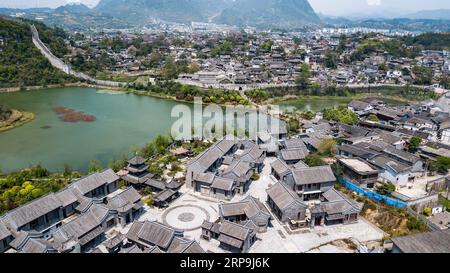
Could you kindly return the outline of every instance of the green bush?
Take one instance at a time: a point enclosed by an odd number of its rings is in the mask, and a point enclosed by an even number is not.
[[[424,215],[429,216],[433,215],[432,214],[432,209],[428,207],[424,208],[424,212],[423,210]]]

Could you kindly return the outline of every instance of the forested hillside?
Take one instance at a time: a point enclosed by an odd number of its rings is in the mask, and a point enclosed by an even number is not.
[[[31,32],[27,21],[12,20],[0,17],[0,88],[30,86],[43,86],[53,84],[61,84],[73,81],[73,79],[62,72],[53,68],[51,65],[32,43]],[[55,55],[60,56],[66,55],[68,51],[64,43],[65,32],[60,29],[51,29],[40,23],[34,22],[40,33],[42,41],[48,45]]]

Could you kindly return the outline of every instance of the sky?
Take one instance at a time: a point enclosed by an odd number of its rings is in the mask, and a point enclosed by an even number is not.
[[[359,15],[372,13],[397,14],[407,14],[422,10],[443,9],[450,9],[450,0],[309,0],[310,3],[316,11],[324,14],[337,16],[348,15],[356,16]],[[65,4],[69,2],[81,2],[91,7],[95,6],[99,0],[0,0],[0,7],[18,8],[41,7],[57,7]]]

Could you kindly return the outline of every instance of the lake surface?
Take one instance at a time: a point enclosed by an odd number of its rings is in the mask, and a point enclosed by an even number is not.
[[[336,107],[340,105],[346,105],[354,99],[350,97],[336,97],[310,98],[306,97],[292,100],[283,101],[279,103],[280,109],[282,110],[291,112],[298,111],[304,112],[309,111],[317,112],[329,108]],[[391,106],[402,105],[406,103],[390,98],[385,98],[381,97],[374,97],[374,99],[378,99],[382,100],[387,104]]]
[[[0,169],[4,172],[11,172],[32,166],[40,163],[51,171],[61,171],[66,163],[75,170],[86,171],[91,160],[100,160],[105,168],[112,160],[132,156],[134,151],[150,141],[159,134],[169,134],[172,124],[178,119],[171,117],[172,107],[182,104],[192,109],[192,104],[181,103],[169,100],[118,92],[103,91],[92,88],[60,88],[56,89],[9,93],[0,93],[0,103],[22,111],[33,112],[36,116],[35,120],[21,127],[0,133]],[[351,99],[338,97],[329,99],[306,98],[281,103],[280,108],[284,110],[294,107],[300,111],[321,111],[322,109],[348,103]],[[55,107],[69,108],[96,117],[95,122],[63,122],[54,110]]]
[[[103,92],[90,88],[64,88],[34,91],[10,93],[0,93],[0,102],[16,109],[35,113],[37,119],[23,126],[0,134],[0,167],[3,172],[9,172],[25,168],[39,163],[51,170],[62,170],[67,162],[75,170],[86,171],[90,160],[96,159],[101,161],[105,167],[112,160],[132,155],[134,150],[151,141],[156,135],[169,133],[171,125],[176,119],[171,117],[171,110],[178,102],[144,96],[115,92]],[[81,122],[73,123],[61,121],[58,116],[53,110],[54,107],[67,107],[96,117],[96,122]]]
[[[294,100],[290,100],[279,102],[280,110],[293,112],[294,111],[302,111],[300,112],[312,111],[314,112],[321,111],[324,109],[334,107],[341,105],[346,105],[353,100],[352,98],[342,97],[329,97],[325,98],[301,98]]]
[[[162,134],[169,134],[172,126],[178,118],[171,118],[172,107],[182,104],[192,110],[193,104],[179,102],[145,96],[100,90],[92,88],[60,88],[56,89],[9,93],[0,93],[0,103],[22,111],[33,112],[36,116],[35,120],[21,127],[0,133],[0,167],[2,171],[7,173],[40,164],[52,171],[60,171],[64,169],[64,165],[68,164],[72,169],[85,172],[91,160],[100,160],[105,168],[113,160],[132,156],[134,151],[142,147],[156,136]],[[95,117],[95,122],[65,122],[60,119],[61,115],[55,112],[55,108],[61,110],[71,110]],[[245,128],[254,128],[247,118]],[[210,118],[204,118],[205,123]]]

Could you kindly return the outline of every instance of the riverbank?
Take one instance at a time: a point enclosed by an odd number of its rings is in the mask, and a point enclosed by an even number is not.
[[[35,118],[35,114],[28,112],[21,112],[17,110],[12,110],[12,113],[8,120],[4,121],[0,121],[0,133],[3,132],[22,126],[34,120]]]
[[[65,88],[75,87],[76,88],[94,88],[98,90],[105,90],[113,92],[118,92],[126,94],[132,94],[140,96],[146,96],[161,99],[173,101],[183,103],[193,104],[195,102],[191,100],[186,100],[178,98],[172,95],[164,94],[153,92],[149,90],[141,90],[129,87],[115,87],[84,83],[85,82],[79,82],[77,83],[64,84],[58,85],[38,86],[18,87],[4,88],[0,88],[0,93],[9,93],[25,91],[36,91],[48,89]],[[203,104],[209,105],[210,104],[215,104],[224,107],[228,106],[232,106],[243,105],[236,103],[218,103],[210,102],[203,100]],[[245,105],[250,107],[253,102],[249,101],[250,105]],[[202,91],[210,91],[207,89],[202,89]],[[228,90],[223,92],[229,92]]]
[[[400,103],[417,102],[417,101],[407,99],[399,96],[391,95],[387,95],[379,93],[361,93],[356,95],[346,96],[313,96],[307,95],[299,97],[297,96],[289,95],[279,98],[272,98],[262,102],[263,105],[276,104],[286,104],[293,103],[297,101],[305,100],[312,101],[310,100],[321,101],[325,101],[329,100],[338,101],[342,101],[342,103],[348,103],[354,100],[362,100],[371,98],[376,99],[384,100],[388,102]]]
[[[418,102],[421,99],[412,99],[401,96],[397,94],[390,94],[394,88],[398,91],[405,87],[391,87],[387,90],[375,89],[371,92],[362,92],[345,96],[323,95],[316,96],[312,95],[299,95],[289,94],[282,97],[274,97],[264,100],[256,102],[250,97],[241,95],[245,92],[239,92],[242,98],[246,100],[246,104],[241,104],[238,102],[232,102],[226,101],[224,102],[210,101],[208,97],[202,96],[204,105],[215,104],[224,107],[241,105],[252,106],[256,108],[269,105],[293,106],[297,103],[301,103],[305,101],[317,101],[317,102],[330,100],[335,101],[340,101],[344,104],[346,104],[353,100],[357,99],[361,100],[370,98],[381,99],[387,102],[400,103]],[[42,86],[21,87],[9,88],[4,88],[0,89],[0,93],[5,92],[32,91],[37,90],[57,88],[76,87],[82,87],[95,88],[98,90],[104,90],[129,94],[134,94],[140,96],[145,96],[184,103],[193,104],[192,100],[181,99],[173,95],[154,92],[150,90],[145,90],[128,87],[118,87],[104,86],[95,84],[91,84],[83,82],[78,82],[69,84]],[[211,93],[221,90],[211,90],[202,88],[200,92],[206,92],[211,91]]]

